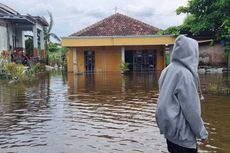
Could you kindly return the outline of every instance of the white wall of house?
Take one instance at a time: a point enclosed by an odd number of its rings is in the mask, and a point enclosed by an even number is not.
[[[10,24],[8,24],[8,36],[9,34],[8,38],[9,36],[8,42],[9,40],[9,46],[13,47],[13,32],[12,25]]]
[[[23,48],[22,42],[23,44],[22,40],[23,42],[22,37],[22,30],[18,29],[17,28],[16,35],[16,48]]]
[[[8,42],[7,39],[8,41],[7,28],[6,23],[5,23],[1,21],[0,22],[0,52],[4,50],[7,50],[8,48]]]

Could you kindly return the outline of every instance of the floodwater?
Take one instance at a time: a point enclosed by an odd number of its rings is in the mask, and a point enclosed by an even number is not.
[[[136,74],[123,76],[117,73],[75,76],[71,74],[67,76],[60,73],[44,74],[33,81],[26,82],[15,85],[0,81],[0,153],[42,153],[46,152],[53,153],[118,153],[122,152],[127,153],[150,153],[167,152],[165,140],[158,130],[155,119],[155,111],[158,94],[157,80],[160,74]],[[201,75],[202,88],[205,98],[202,102],[202,115],[210,135],[207,147],[200,149],[200,152],[230,153],[230,96],[229,91],[230,85],[230,81],[229,77],[220,75]]]

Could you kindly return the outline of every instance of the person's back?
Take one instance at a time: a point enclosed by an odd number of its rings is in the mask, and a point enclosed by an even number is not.
[[[187,149],[194,152],[197,152],[196,137],[207,141],[208,134],[204,126],[203,122],[201,118],[200,101],[197,90],[199,83],[198,73],[197,72],[199,56],[198,47],[198,43],[194,40],[190,38],[183,36],[179,36],[176,40],[173,51],[172,56],[172,62],[163,70],[159,80],[159,88],[160,92],[158,102],[157,101],[156,119],[158,126],[160,129],[161,134],[163,134],[167,140],[168,148],[170,152],[175,152],[179,153],[180,148],[175,150],[169,147],[175,144],[174,149],[178,146],[182,149]]]

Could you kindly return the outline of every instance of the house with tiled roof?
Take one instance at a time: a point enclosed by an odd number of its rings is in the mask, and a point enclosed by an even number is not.
[[[120,64],[126,62],[124,63],[129,63],[129,67],[130,71],[151,71],[162,70],[165,66],[165,51],[167,46],[175,42],[175,38],[172,36],[161,36],[156,34],[162,29],[157,28],[153,26],[125,15],[117,13],[77,32],[72,34],[68,37],[62,37],[62,45],[69,49],[67,59],[67,66],[68,72],[72,72],[76,73],[83,72],[97,72],[120,71]]]
[[[25,51],[25,33],[29,31],[33,33],[33,46],[34,48],[33,57],[40,57],[45,58],[44,35],[44,31],[43,29],[48,26],[48,24],[45,18],[38,16],[27,15],[23,15],[11,8],[1,3],[0,4],[0,54],[2,50],[3,51],[8,50]]]

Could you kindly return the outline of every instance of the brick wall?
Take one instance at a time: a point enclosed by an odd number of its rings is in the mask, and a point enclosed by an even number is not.
[[[227,65],[227,59],[224,53],[224,49],[222,48],[220,44],[216,44],[213,46],[208,45],[210,44],[201,44],[199,47],[200,55],[200,59],[199,57],[201,67],[203,65],[219,66],[223,66]]]

